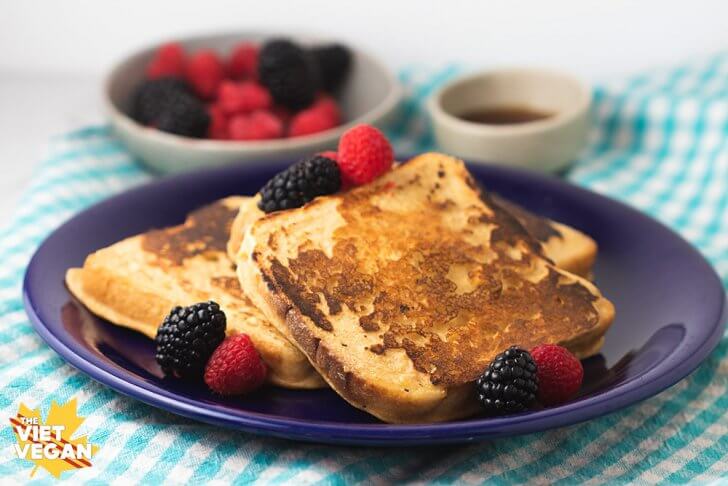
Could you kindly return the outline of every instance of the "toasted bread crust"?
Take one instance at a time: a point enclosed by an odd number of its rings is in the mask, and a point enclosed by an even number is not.
[[[153,339],[158,326],[172,307],[212,299],[220,304],[228,318],[228,334],[245,333],[249,335],[269,368],[269,379],[272,383],[291,388],[320,388],[326,384],[310,365],[305,356],[272,326],[252,304],[242,290],[225,250],[230,222],[244,198],[229,198],[192,213],[185,224],[132,237],[90,255],[82,268],[68,269],[66,280],[69,289],[89,310],[113,323],[138,331]]]
[[[597,256],[598,250],[597,243],[591,238],[585,234],[569,226],[556,222],[550,222],[561,235],[561,237],[551,237],[541,243],[545,253],[547,255],[555,261],[558,267],[585,278],[590,279],[593,266]]]
[[[596,258],[598,249],[595,241],[585,234],[570,226],[535,215],[518,205],[499,196],[491,195],[485,201],[499,206],[515,217],[528,233],[532,237],[540,243],[544,255],[554,262],[556,266],[584,278],[589,278],[593,264]]]
[[[134,287],[130,282],[126,282],[122,279],[112,278],[102,272],[96,272],[92,275],[88,272],[80,268],[72,268],[67,271],[66,278],[66,283],[71,293],[93,313],[100,316],[117,325],[140,332],[151,339],[155,339],[157,328],[153,322],[158,322],[159,316],[164,317],[166,311],[175,304],[156,295],[147,294]],[[117,301],[123,298],[127,303],[143,301],[152,304],[143,306],[127,305],[119,306],[131,310],[124,312],[120,312],[114,307],[104,304],[104,301],[113,300]],[[84,286],[85,277],[97,284],[95,285]],[[111,296],[116,293],[120,296]]]
[[[307,323],[307,318],[298,311],[284,293],[259,273],[252,280],[257,281],[258,293],[263,299],[257,301],[257,305],[271,321],[287,328],[293,340],[309,358],[313,366],[333,389],[355,407],[373,414],[378,418],[389,423],[424,423],[448,421],[471,416],[478,412],[479,406],[472,398],[473,393],[472,385],[468,384],[448,389],[442,400],[424,402],[416,400],[406,401],[401,395],[393,393],[390,388],[378,386],[376,382],[370,382],[346,370],[346,366],[336,353],[323,344]],[[580,359],[585,359],[598,353],[605,339],[601,336],[594,340],[569,344],[569,349]],[[241,278],[249,279],[243,267]],[[377,403],[377,408],[369,408],[369,403]]]
[[[258,287],[256,304],[271,321],[285,327],[293,340],[309,358],[314,367],[331,387],[351,404],[360,409],[371,413],[385,422],[394,423],[411,423],[440,422],[470,416],[477,412],[478,404],[469,398],[472,393],[472,386],[468,384],[448,390],[447,395],[438,396],[436,400],[425,401],[415,398],[407,400],[389,388],[364,379],[354,373],[347,371],[345,362],[341,360],[336,352],[323,343],[311,329],[305,316],[298,311],[285,294],[271,281],[253,270],[252,274],[245,273],[246,269],[254,269],[247,266],[240,270],[242,278]],[[378,406],[371,408],[368,404],[376,402]]]
[[[267,216],[250,226],[238,256],[238,277],[255,302],[273,324],[284,328],[330,385],[349,402],[388,422],[438,421],[466,416],[476,410],[471,383],[499,349],[514,343],[529,347],[542,342],[560,342],[583,354],[595,352],[614,315],[612,306],[590,282],[557,269],[540,256],[541,248],[513,217],[481,202],[474,183],[460,162],[434,154],[419,157],[375,183],[338,196],[320,198],[301,209]]]
[[[516,204],[496,195],[491,195],[487,200],[498,205],[514,217],[523,227],[528,234],[540,243],[544,256],[553,261],[556,266],[569,272],[585,278],[590,278],[592,269],[598,252],[598,248],[596,242],[586,234],[570,226],[534,214]],[[258,194],[242,204],[240,209],[232,224],[230,235],[227,246],[227,252],[230,259],[235,262],[243,237],[249,226],[266,214],[257,208]]]

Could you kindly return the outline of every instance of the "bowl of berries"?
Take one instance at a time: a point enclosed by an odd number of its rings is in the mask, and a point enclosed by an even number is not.
[[[401,89],[395,77],[380,61],[361,51],[320,37],[299,35],[286,37],[260,33],[238,33],[202,36],[166,43],[138,51],[118,63],[108,77],[105,90],[106,105],[114,131],[131,152],[152,169],[160,173],[173,173],[204,166],[292,158],[335,147],[340,136],[350,127],[360,124],[384,125],[393,114],[401,97]]]

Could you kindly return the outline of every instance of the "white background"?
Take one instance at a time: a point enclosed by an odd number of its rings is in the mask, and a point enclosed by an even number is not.
[[[221,30],[263,30],[284,33],[293,29],[325,33],[366,49],[384,59],[393,69],[409,63],[423,63],[435,66],[452,61],[483,68],[504,65],[538,65],[567,69],[595,82],[728,48],[728,1],[587,0],[529,1],[422,0],[418,1],[376,0],[279,1],[151,0],[108,1],[104,0],[0,0],[0,170],[0,223],[8,217],[17,194],[28,181],[33,163],[40,157],[48,137],[85,123],[103,120],[99,102],[100,81],[109,66],[128,51],[152,42],[191,33]]]

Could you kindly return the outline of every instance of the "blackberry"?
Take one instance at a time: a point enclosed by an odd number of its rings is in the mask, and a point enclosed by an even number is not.
[[[210,116],[204,104],[194,96],[183,93],[175,93],[169,96],[167,107],[166,105],[153,123],[156,128],[162,131],[178,135],[189,137],[200,138],[206,135],[210,122]]]
[[[497,355],[477,381],[476,386],[478,398],[487,412],[492,415],[502,415],[521,412],[525,411],[535,403],[538,388],[537,369],[535,362],[528,351],[513,346]]]
[[[321,155],[317,155],[300,162],[279,173],[269,180],[260,191],[261,198],[257,206],[265,212],[269,213],[274,211],[299,207],[312,200],[317,196],[336,193],[341,187],[341,175],[336,161]]]
[[[165,374],[181,378],[201,378],[207,362],[213,352],[225,337],[226,317],[217,303],[210,301],[183,307],[178,306],[172,309],[159,328],[155,337],[156,351],[155,357]]]
[[[341,44],[332,44],[318,47],[312,49],[311,53],[319,69],[323,89],[330,92],[336,91],[345,79],[349,72],[352,60],[350,50]]]
[[[148,80],[141,83],[133,93],[131,101],[131,117],[135,120],[142,124],[147,125],[153,124],[162,112],[169,104],[171,99],[180,93],[191,95],[190,87],[183,80],[176,78],[161,78],[153,80]]]
[[[276,39],[265,43],[260,50],[258,61],[258,76],[260,81],[269,91],[275,102],[293,110],[299,110],[307,107],[313,102],[319,87],[319,77],[317,67],[310,54],[295,43],[285,39]]]

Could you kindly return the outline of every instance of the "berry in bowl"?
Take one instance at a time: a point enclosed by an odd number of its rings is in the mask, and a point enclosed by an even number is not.
[[[342,133],[351,126],[362,123],[383,125],[399,103],[401,91],[394,76],[378,61],[365,53],[342,44],[312,37],[253,34],[229,34],[194,38],[167,43],[144,50],[129,57],[112,70],[106,85],[106,99],[113,129],[128,148],[148,166],[160,173],[178,172],[197,167],[237,162],[268,160],[295,157],[334,147]]]

